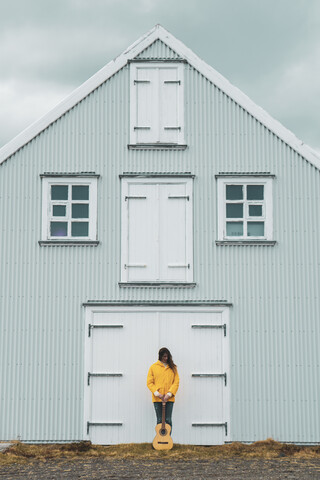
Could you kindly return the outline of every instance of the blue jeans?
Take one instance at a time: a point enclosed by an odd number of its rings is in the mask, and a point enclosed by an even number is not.
[[[172,431],[172,413],[174,402],[166,402],[165,413],[165,423],[169,424],[171,427],[171,433]],[[157,424],[162,423],[162,402],[154,402],[153,404],[155,409],[157,420]]]

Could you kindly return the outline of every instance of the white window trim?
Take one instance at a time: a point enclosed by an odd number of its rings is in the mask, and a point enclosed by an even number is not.
[[[97,178],[93,177],[74,177],[67,175],[69,176],[53,177],[42,177],[42,221],[41,240],[45,242],[59,242],[64,243],[69,242],[76,243],[80,243],[88,241],[97,241]],[[89,235],[78,237],[72,236],[54,237],[50,235],[50,220],[52,219],[51,210],[52,202],[50,196],[51,185],[58,185],[88,185],[89,187]],[[58,200],[56,204],[60,204]]]
[[[179,62],[172,62],[168,63],[164,62],[139,62],[139,63],[130,63],[130,145],[145,145],[137,143],[136,138],[136,133],[134,129],[137,109],[135,80],[137,79],[137,70],[142,67],[152,69],[159,68],[175,68],[178,72],[179,79],[181,83],[181,87],[179,91],[179,97],[178,101],[179,105],[179,120],[181,129],[179,135],[179,139],[176,145],[185,145],[184,108],[184,65]],[[155,114],[158,119],[160,114],[157,107]],[[158,140],[153,141],[154,145],[163,143]]]
[[[273,197],[272,193],[273,179],[262,176],[245,176],[235,177],[229,176],[231,177],[225,177],[217,178],[218,212],[218,240],[221,241],[240,242],[244,241],[248,242],[271,241],[273,240]],[[264,236],[254,237],[256,236],[226,236],[226,190],[225,186],[227,185],[252,184],[264,185],[264,218],[262,219],[265,223],[264,228]],[[257,217],[253,217],[252,221],[259,221]],[[255,203],[258,204],[259,200]]]
[[[132,281],[128,280],[128,270],[123,267],[127,263],[128,257],[128,238],[129,234],[128,227],[128,203],[124,199],[128,196],[129,186],[131,184],[175,184],[182,183],[186,185],[186,195],[189,196],[189,200],[191,208],[186,208],[186,258],[190,259],[190,266],[187,270],[187,276],[185,281],[177,281],[177,282],[165,280],[156,281],[150,280],[146,280],[146,283],[153,283],[162,284],[175,283],[180,284],[193,282],[193,178],[179,177],[169,176],[171,177],[161,177],[137,178],[123,177],[121,180],[121,283],[144,283],[139,281]]]

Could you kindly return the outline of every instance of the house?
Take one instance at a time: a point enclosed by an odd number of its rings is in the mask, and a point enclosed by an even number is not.
[[[63,102],[0,150],[1,285],[0,348],[0,439],[33,442],[67,442],[87,439],[99,444],[150,442],[154,436],[155,417],[146,383],[147,370],[162,345],[170,348],[182,379],[174,411],[174,442],[207,445],[236,441],[251,442],[271,437],[281,442],[318,443],[320,436],[319,408],[319,307],[320,223],[319,219],[320,157],[163,28],[159,24],[71,94]]]

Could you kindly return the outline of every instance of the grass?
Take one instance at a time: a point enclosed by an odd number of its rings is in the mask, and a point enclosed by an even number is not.
[[[270,438],[264,441],[259,441],[252,444],[244,444],[239,442],[223,445],[206,447],[176,444],[171,451],[154,451],[151,444],[125,444],[109,446],[92,445],[91,442],[82,442],[63,444],[25,444],[17,441],[5,452],[0,454],[0,466],[15,463],[26,463],[32,461],[44,461],[52,459],[73,459],[84,458],[88,459],[101,457],[111,459],[160,459],[165,458],[175,460],[190,460],[194,459],[202,460],[236,458],[249,459],[259,458],[264,459],[272,459],[282,457],[290,457],[295,459],[320,458],[320,446],[302,446],[277,442]]]

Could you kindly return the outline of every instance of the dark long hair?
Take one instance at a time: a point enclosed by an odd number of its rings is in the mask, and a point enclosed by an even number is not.
[[[170,352],[166,347],[162,347],[159,351],[159,360],[161,361],[162,358],[164,354],[167,354],[168,356],[168,360],[167,362],[170,368],[175,372],[177,371],[177,367],[173,361],[172,356]]]

